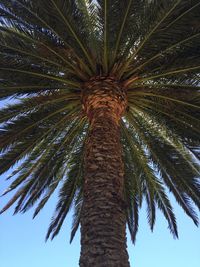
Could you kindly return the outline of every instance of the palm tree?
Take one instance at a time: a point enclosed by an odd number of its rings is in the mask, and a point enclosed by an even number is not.
[[[16,202],[15,212],[25,212],[37,202],[34,217],[40,212],[54,192],[59,186],[59,197],[55,212],[48,230],[47,237],[53,238],[57,235],[70,208],[74,206],[74,217],[71,236],[72,240],[80,223],[81,227],[81,250],[80,267],[121,266],[130,266],[126,249],[126,234],[125,229],[127,224],[134,243],[138,227],[139,209],[144,201],[147,206],[147,218],[152,231],[154,226],[157,207],[161,210],[168,222],[169,228],[174,237],[178,236],[176,221],[170,201],[168,191],[170,191],[188,216],[198,225],[198,217],[194,205],[200,208],[199,152],[200,130],[199,112],[200,48],[200,0],[97,0],[0,0],[0,99],[8,101],[9,105],[0,111],[1,134],[0,139],[0,149],[1,153],[0,170],[1,174],[16,166],[9,178],[14,179],[4,195],[18,188],[14,195],[1,212],[3,212]]]

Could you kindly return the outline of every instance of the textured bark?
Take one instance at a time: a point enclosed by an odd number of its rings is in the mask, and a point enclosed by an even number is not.
[[[82,99],[83,101],[83,107],[90,121],[90,131],[85,148],[84,167],[84,197],[81,221],[81,248],[80,267],[129,267],[128,254],[126,248],[126,230],[125,203],[123,197],[123,186],[124,168],[122,158],[122,150],[120,142],[120,136],[119,121],[126,107],[126,93],[116,81],[110,78],[91,80],[84,86]]]

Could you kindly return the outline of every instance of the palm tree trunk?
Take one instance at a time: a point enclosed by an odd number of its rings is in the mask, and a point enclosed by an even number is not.
[[[80,267],[126,267],[130,266],[128,258],[128,254],[126,248],[126,221],[125,204],[123,194],[123,186],[124,168],[122,158],[122,150],[120,142],[120,132],[119,123],[122,115],[126,107],[126,94],[118,83],[112,79],[101,79],[88,82],[83,90],[83,107],[90,121],[90,132],[85,146],[84,169],[84,196],[81,220],[81,248]]]

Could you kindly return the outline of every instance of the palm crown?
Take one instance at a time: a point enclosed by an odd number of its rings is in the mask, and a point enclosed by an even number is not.
[[[79,226],[83,196],[83,169],[84,147],[89,127],[87,117],[82,108],[82,95],[85,83],[93,77],[110,77],[120,82],[126,88],[128,104],[120,124],[125,168],[124,194],[126,202],[127,223],[134,242],[138,226],[138,211],[144,199],[147,204],[147,217],[152,230],[155,220],[156,206],[162,211],[168,222],[170,230],[174,236],[178,236],[175,216],[168,197],[167,190],[171,191],[177,201],[186,213],[198,225],[198,220],[193,204],[200,208],[199,185],[199,136],[200,130],[199,113],[200,30],[199,26],[200,0],[171,0],[167,1],[147,0],[104,1],[36,0],[0,0],[0,50],[1,54],[0,67],[0,98],[9,100],[10,104],[0,111],[1,132],[0,141],[1,158],[0,165],[1,174],[20,163],[10,176],[14,180],[4,194],[20,187],[2,211],[2,213],[17,201],[15,212],[25,212],[38,201],[34,216],[39,213],[58,186],[60,187],[58,203],[47,234],[53,238],[58,232],[71,206],[75,206],[71,240]],[[18,102],[13,102],[13,97]]]

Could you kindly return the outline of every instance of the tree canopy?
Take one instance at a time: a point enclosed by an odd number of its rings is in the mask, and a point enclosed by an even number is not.
[[[0,111],[0,175],[17,166],[8,178],[13,180],[4,195],[18,188],[14,195],[2,211],[6,210],[16,202],[15,212],[25,212],[35,204],[34,217],[39,213],[59,185],[58,203],[46,237],[52,238],[57,235],[70,208],[74,207],[71,241],[79,225],[82,204],[83,168],[84,146],[89,127],[87,118],[82,109],[81,97],[84,83],[94,77],[111,77],[119,81],[127,90],[128,107],[121,121],[121,141],[123,145],[123,155],[125,166],[125,180],[124,193],[127,205],[127,223],[134,242],[138,227],[139,210],[143,202],[147,202],[147,218],[152,231],[154,226],[157,207],[161,210],[168,222],[170,231],[174,236],[178,236],[175,216],[169,198],[169,190],[188,216],[198,225],[198,217],[194,205],[200,210],[199,149],[200,124],[199,117],[200,105],[199,90],[200,68],[200,0],[123,0],[104,1],[68,0],[0,0],[0,100],[6,100],[10,103]]]

